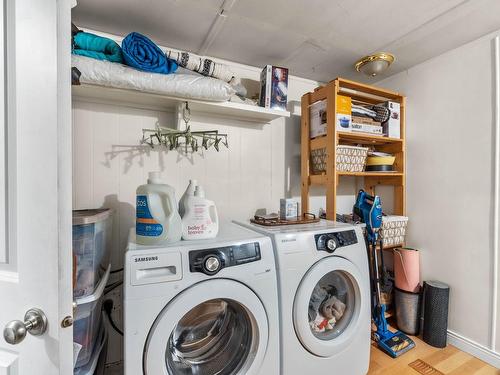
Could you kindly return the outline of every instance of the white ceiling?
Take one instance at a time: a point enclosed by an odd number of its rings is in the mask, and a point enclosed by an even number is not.
[[[145,34],[159,44],[260,67],[268,64],[288,66],[291,74],[326,82],[338,76],[360,80],[369,80],[353,70],[353,63],[362,56],[377,51],[393,52],[397,59],[386,75],[396,73],[488,33],[500,29],[500,0],[275,0],[78,0],[78,6],[73,9],[73,21],[79,25],[105,32],[122,35],[135,31]]]

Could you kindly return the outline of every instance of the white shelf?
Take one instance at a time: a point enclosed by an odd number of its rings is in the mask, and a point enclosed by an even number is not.
[[[116,104],[136,108],[170,111],[176,111],[184,102],[188,101],[192,114],[198,114],[209,115],[215,117],[231,118],[247,122],[258,123],[268,123],[275,119],[283,117],[290,117],[290,112],[286,111],[267,109],[262,107],[230,102],[213,102],[181,98],[171,97],[163,95],[130,90],[83,84],[79,86],[72,86],[72,93],[73,99],[81,100],[91,102]]]

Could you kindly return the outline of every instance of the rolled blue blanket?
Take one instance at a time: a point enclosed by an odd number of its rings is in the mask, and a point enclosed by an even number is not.
[[[167,58],[162,50],[153,42],[147,37],[136,32],[132,32],[123,39],[122,44],[123,56],[126,64],[134,68],[144,71],[165,74],[173,73],[177,68],[177,63],[173,60]]]
[[[84,56],[100,60],[104,60],[121,63],[123,62],[121,47],[114,41],[108,38],[102,37],[86,32],[77,32],[74,37],[74,45],[73,54]]]

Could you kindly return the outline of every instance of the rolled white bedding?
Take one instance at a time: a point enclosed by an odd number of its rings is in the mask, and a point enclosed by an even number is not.
[[[81,56],[72,55],[72,66],[77,68],[81,72],[80,83],[85,84],[90,84],[123,89],[129,89],[175,97],[212,101],[228,101],[235,92],[231,85],[221,80],[192,74],[161,74],[139,71],[121,64],[98,60]]]

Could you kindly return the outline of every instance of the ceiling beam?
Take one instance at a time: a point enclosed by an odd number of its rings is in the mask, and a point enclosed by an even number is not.
[[[238,0],[224,0],[221,5],[217,14],[203,42],[197,53],[202,56],[207,55],[208,50],[211,46],[219,33],[222,29],[231,9]]]

